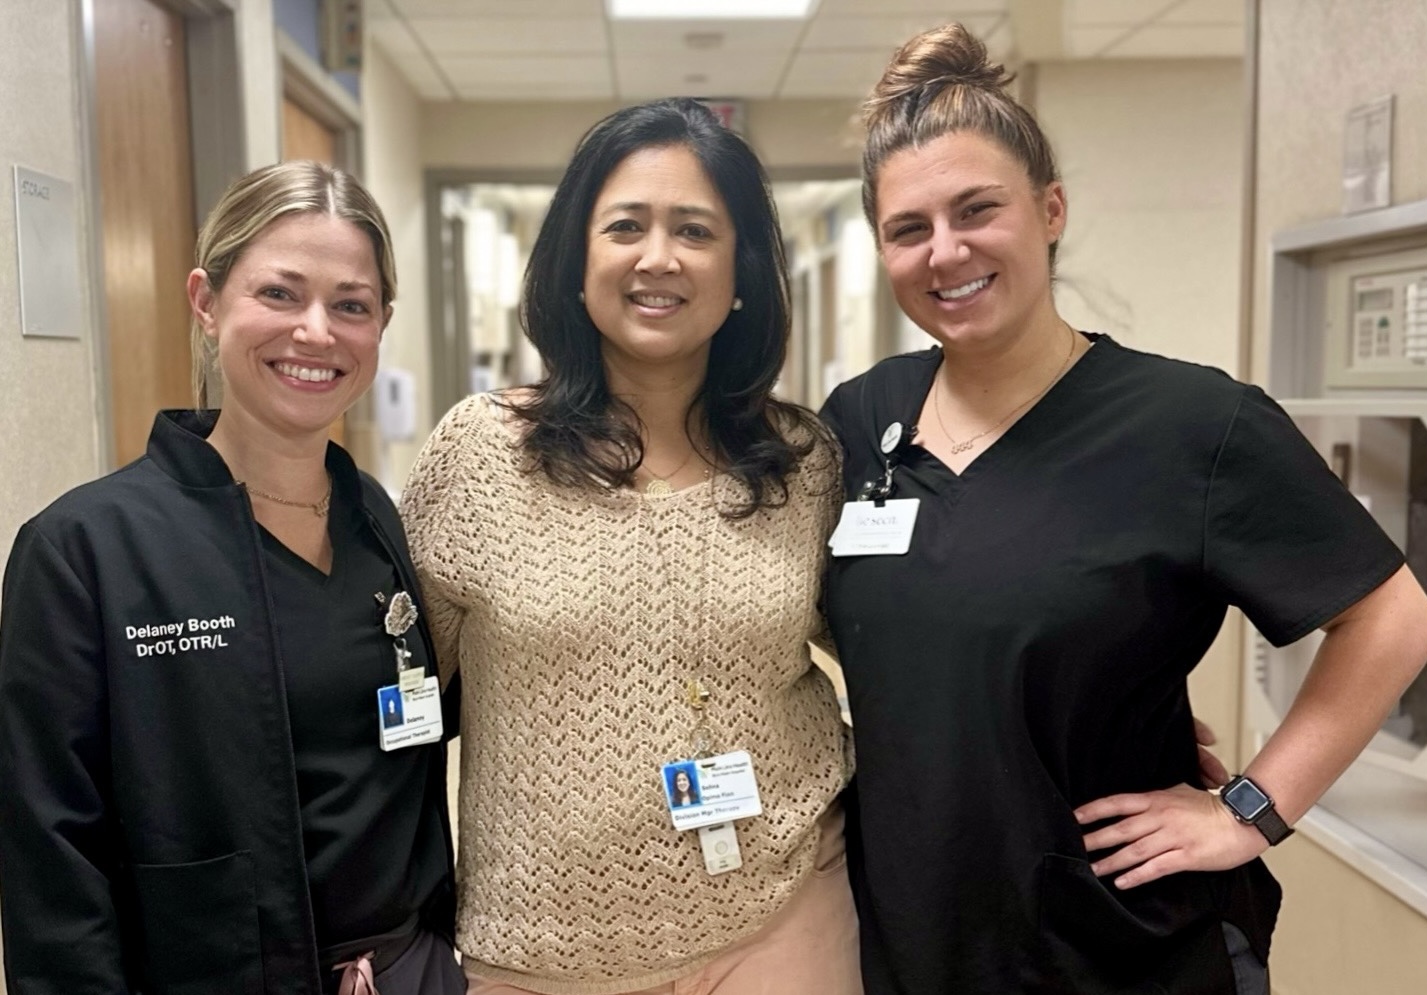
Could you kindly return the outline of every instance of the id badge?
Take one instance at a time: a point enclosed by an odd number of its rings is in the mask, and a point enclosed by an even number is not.
[[[662,778],[674,829],[681,831],[705,827],[761,815],[762,808],[751,757],[746,751],[737,751],[705,759],[681,761],[663,765]]]
[[[828,543],[834,557],[878,555],[904,555],[909,549],[920,503],[919,499],[892,499],[878,504],[872,501],[851,501],[844,504],[840,521]]]
[[[426,677],[419,688],[408,691],[398,684],[381,687],[377,692],[379,743],[383,752],[440,741],[443,731],[439,681],[436,676]]]

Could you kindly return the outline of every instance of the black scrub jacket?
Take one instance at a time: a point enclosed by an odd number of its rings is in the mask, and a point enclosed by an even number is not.
[[[1215,370],[1134,351],[1093,335],[1094,345],[1039,402],[958,476],[919,446],[907,450],[892,497],[921,499],[910,550],[906,555],[834,558],[825,603],[848,685],[859,768],[849,800],[850,871],[861,918],[865,986],[869,995],[952,993],[1234,993],[1221,922],[1236,924],[1265,961],[1281,892],[1260,860],[1224,873],[1183,873],[1121,893],[1094,877],[1072,809],[1101,796],[1199,783],[1186,678],[1216,637],[1229,605],[1237,605],[1276,646],[1296,640],[1361,599],[1401,567],[1403,556],[1271,399]],[[889,423],[915,424],[941,356],[936,349],[890,359],[833,392],[822,414],[843,441],[848,498],[883,472],[879,441]]]
[[[3,904],[5,975],[11,995],[76,995],[80,993],[273,993],[317,995],[321,992],[284,677],[259,534],[246,494],[205,439],[213,414],[177,411],[158,416],[144,458],[65,495],[19,530],[6,571],[0,627],[0,899]],[[336,446],[329,446],[328,466],[338,486],[360,494],[365,516],[413,596],[418,591],[396,512],[386,494]],[[454,914],[449,829],[444,830],[448,874],[423,911],[426,928],[451,936]],[[445,750],[438,744],[422,748],[430,758],[427,798],[446,824]]]

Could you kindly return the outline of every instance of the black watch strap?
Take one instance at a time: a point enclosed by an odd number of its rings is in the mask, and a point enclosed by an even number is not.
[[[1294,831],[1276,811],[1272,798],[1257,784],[1246,776],[1237,774],[1224,786],[1220,793],[1221,800],[1239,822],[1256,827],[1270,845],[1276,845],[1291,836]],[[1246,800],[1238,796],[1248,794],[1252,809],[1246,812],[1239,806]]]
[[[1294,833],[1294,829],[1287,824],[1274,808],[1270,807],[1266,810],[1252,823],[1262,834],[1271,846],[1276,845],[1286,839]]]

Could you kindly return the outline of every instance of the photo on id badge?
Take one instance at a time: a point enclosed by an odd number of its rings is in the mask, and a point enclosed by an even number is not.
[[[383,687],[379,691],[379,699],[383,728],[391,728],[402,725],[404,721],[402,697],[399,686]]]
[[[693,761],[668,765],[665,769],[665,785],[671,809],[700,804],[700,793],[697,769]]]

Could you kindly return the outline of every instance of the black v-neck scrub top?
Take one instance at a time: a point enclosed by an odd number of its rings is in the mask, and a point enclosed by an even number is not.
[[[1229,605],[1237,605],[1275,645],[1291,642],[1341,613],[1399,569],[1403,556],[1269,397],[1214,370],[1134,351],[1094,335],[1095,344],[1053,389],[959,475],[913,445],[895,473],[895,498],[921,499],[910,548],[906,555],[837,558],[831,562],[825,606],[847,680],[859,769],[849,799],[850,870],[861,917],[866,991],[871,995],[1048,992],[1235,992],[1220,921],[1239,926],[1264,961],[1279,899],[1278,887],[1259,860],[1225,873],[1185,873],[1120,893],[1091,874],[1072,809],[1101,796],[1199,783],[1186,678],[1216,637]],[[848,498],[883,473],[879,439],[891,421],[914,426],[942,355],[935,349],[887,360],[833,392],[822,414],[843,441]]]
[[[405,931],[439,886],[446,872],[446,841],[439,800],[431,798],[431,765],[439,761],[444,742],[383,752],[379,746],[377,688],[398,682],[394,642],[382,624],[393,595],[401,588],[396,568],[361,510],[358,493],[345,494],[335,480],[329,523],[334,562],[326,576],[262,529],[263,547],[285,673],[304,842],[317,943],[326,967],[351,943]],[[423,665],[430,676],[437,672],[417,625],[404,634],[412,665]]]

